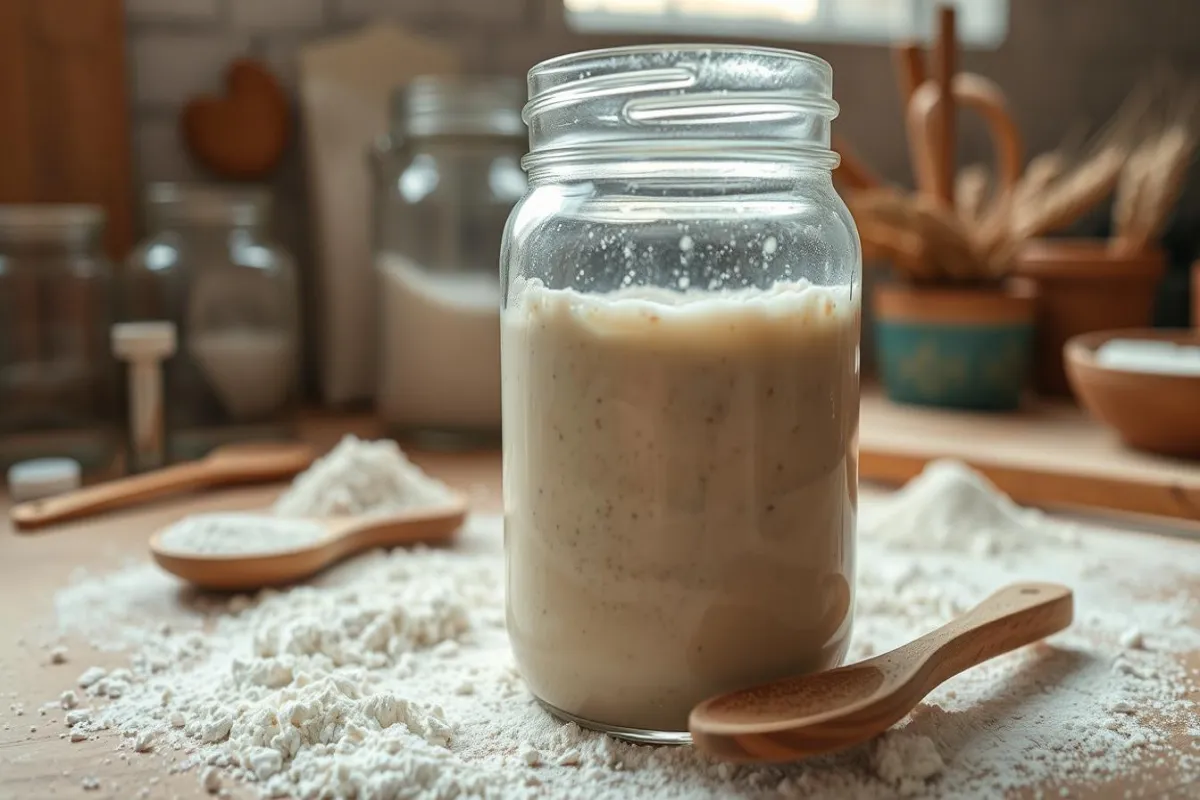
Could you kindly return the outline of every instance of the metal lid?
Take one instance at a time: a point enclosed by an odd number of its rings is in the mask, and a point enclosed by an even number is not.
[[[70,458],[53,457],[27,460],[12,465],[8,470],[7,479],[10,496],[16,502],[35,500],[73,490],[79,487],[81,480],[81,470],[79,462]]]
[[[101,206],[88,204],[0,204],[0,240],[30,243],[55,243],[74,242],[96,236],[104,229],[105,213]]]
[[[152,226],[167,226],[175,224],[254,226],[266,223],[271,207],[271,194],[264,186],[232,186],[213,184],[195,184],[159,182],[148,185],[146,195],[147,215]]]
[[[406,86],[393,90],[391,104],[391,122],[393,132],[401,137],[415,137],[445,135],[462,135],[524,137],[527,133],[520,114],[525,101],[526,90],[523,82],[509,77],[459,76],[430,76],[417,77]]]
[[[158,361],[171,356],[175,353],[177,345],[177,336],[175,323],[168,321],[143,321],[113,324],[110,334],[111,342],[114,355],[122,360],[131,361],[151,360]]]

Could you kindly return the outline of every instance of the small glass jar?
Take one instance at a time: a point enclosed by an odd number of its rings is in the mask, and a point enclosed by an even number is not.
[[[509,78],[428,77],[419,78],[393,94],[392,131],[375,149],[374,245],[380,297],[376,408],[381,418],[396,434],[428,445],[454,447],[497,441],[500,427],[499,271],[496,259],[508,213],[525,192],[526,182],[519,160],[525,152],[525,128],[520,116],[525,87]]]
[[[42,456],[62,456],[77,460],[85,469],[100,470],[110,467],[120,444],[117,364],[108,351],[108,330],[112,317],[112,273],[102,250],[103,209],[88,205],[0,205],[0,466]]]
[[[297,274],[291,257],[266,235],[271,196],[259,188],[161,183],[148,186],[146,211],[149,235],[130,255],[120,286],[119,305],[122,321],[163,321],[175,323],[177,351],[163,363],[165,429],[168,460],[196,459],[217,445],[238,440],[283,438],[292,435],[298,392],[300,341]]]
[[[539,64],[529,74],[529,192],[510,216],[501,261],[506,288],[502,324],[508,630],[520,669],[535,696],[559,716],[627,738],[659,742],[686,742],[689,709],[710,695],[779,677],[837,666],[845,654],[852,620],[857,471],[860,245],[853,221],[831,182],[830,122],[836,115],[830,66],[816,57],[780,50],[718,46],[638,47],[570,55]]]

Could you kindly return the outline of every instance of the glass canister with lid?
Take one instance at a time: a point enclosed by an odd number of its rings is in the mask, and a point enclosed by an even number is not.
[[[852,621],[857,474],[861,246],[851,217],[831,184],[830,122],[836,115],[830,66],[816,57],[788,51],[724,46],[632,47],[566,56],[538,65],[529,73],[527,194],[510,215],[501,261],[505,287],[502,326],[508,632],[521,670],[536,698],[562,717],[644,742],[686,741],[689,709],[710,695],[792,674],[834,667],[845,655]]]
[[[177,341],[174,354],[163,363],[164,411],[167,456],[171,460],[193,459],[222,443],[250,439],[275,439],[291,435],[298,396],[300,334],[298,281],[292,258],[266,234],[272,198],[264,188],[237,186],[160,183],[147,187],[146,212],[149,235],[131,254],[120,284],[119,309],[122,321],[164,321],[174,323]]]
[[[76,459],[85,469],[104,469],[112,463],[120,444],[120,415],[118,405],[118,368],[108,349],[108,331],[112,321],[112,270],[102,251],[103,209],[89,205],[0,205],[0,466],[35,457],[60,456]]]
[[[497,257],[507,215],[527,186],[519,161],[525,150],[525,129],[520,114],[525,92],[521,82],[506,78],[428,76],[397,90],[393,96],[391,132],[375,149],[374,243],[380,303],[376,407],[383,420],[397,433],[437,446],[458,446],[496,440],[500,426],[499,310],[501,295]]]

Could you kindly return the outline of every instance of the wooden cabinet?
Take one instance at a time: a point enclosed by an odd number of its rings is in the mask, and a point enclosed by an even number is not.
[[[122,0],[0,0],[0,203],[29,202],[87,202],[101,204],[107,211],[106,249],[113,258],[123,257],[133,241],[131,154],[127,79],[125,63],[125,20]]]

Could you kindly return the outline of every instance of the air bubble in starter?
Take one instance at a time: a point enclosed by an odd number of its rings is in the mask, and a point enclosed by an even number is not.
[[[679,247],[681,251],[688,252],[692,250],[694,246],[694,240],[689,236],[684,234],[679,241]]]
[[[765,255],[771,255],[775,253],[777,249],[777,240],[774,236],[770,236],[765,239],[762,248],[762,250]]]

